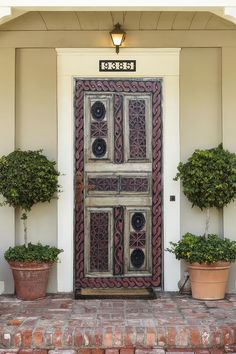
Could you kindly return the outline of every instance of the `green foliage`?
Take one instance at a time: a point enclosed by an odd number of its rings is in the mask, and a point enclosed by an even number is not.
[[[185,164],[181,162],[178,166],[178,172],[174,180],[181,179],[183,187],[183,192],[192,204],[194,206],[198,206],[200,209],[213,207],[222,208],[236,198],[236,156],[235,154],[223,149],[222,145],[220,145],[216,148],[205,150],[196,150]]]
[[[55,247],[43,246],[40,243],[36,245],[27,242],[27,212],[29,212],[34,204],[41,202],[49,202],[59,190],[58,179],[59,174],[55,168],[55,161],[50,161],[43,155],[41,150],[35,151],[26,151],[16,150],[8,155],[0,158],[0,193],[4,198],[2,205],[7,204],[15,208],[19,207],[23,213],[21,217],[24,227],[24,235],[25,245],[21,246],[10,247],[5,253],[5,260],[10,261],[16,260],[22,261],[55,262],[58,258],[58,254],[63,251]]]
[[[170,242],[170,247],[165,250],[175,254],[177,260],[183,259],[189,263],[199,262],[211,264],[220,261],[234,262],[236,258],[236,241],[232,241],[226,238],[222,239],[218,236],[213,234],[208,235],[209,213],[209,208],[213,207],[222,208],[235,199],[236,195],[236,155],[224,149],[221,144],[218,147],[206,150],[195,150],[186,163],[179,163],[178,170],[175,180],[181,179],[183,187],[183,192],[190,202],[201,209],[207,208],[206,232],[204,236],[197,236],[187,232],[178,243]]]
[[[14,207],[19,207],[25,211],[30,211],[33,205],[40,202],[50,201],[53,197],[55,193],[59,191],[58,180],[59,173],[55,170],[55,161],[49,161],[46,156],[43,155],[41,150],[35,151],[26,151],[16,150],[8,155],[0,158],[0,194],[2,194],[4,198],[4,204]]]
[[[39,243],[37,244],[33,244],[29,243],[27,248],[25,245],[16,246],[13,248],[11,247],[5,252],[4,256],[7,261],[12,261],[33,262],[48,262],[52,263],[58,260],[58,256],[63,250],[53,247],[47,245],[43,245]]]
[[[168,251],[175,254],[177,260],[182,259],[190,263],[198,262],[199,263],[206,263],[211,264],[218,261],[223,261],[234,262],[236,258],[236,241],[232,241],[226,238],[222,239],[217,236],[213,234],[209,235],[207,239],[203,236],[197,236],[190,233],[186,233],[178,243],[170,242],[170,248],[165,249]]]

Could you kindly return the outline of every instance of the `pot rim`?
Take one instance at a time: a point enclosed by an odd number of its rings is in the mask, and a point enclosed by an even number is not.
[[[230,268],[231,264],[230,262],[224,261],[218,261],[210,264],[206,263],[200,263],[196,262],[189,264],[188,263],[188,268],[191,269],[223,269]]]
[[[33,262],[25,261],[27,262],[21,261],[8,261],[9,266],[10,264],[11,269],[13,269],[18,270],[16,269],[23,270],[35,270],[50,269],[52,266],[54,262],[45,262],[31,261]]]

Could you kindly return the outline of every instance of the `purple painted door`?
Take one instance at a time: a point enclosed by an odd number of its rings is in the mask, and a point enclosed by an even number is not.
[[[160,286],[161,280],[161,83],[157,80],[144,79],[128,80],[108,80],[104,79],[88,80],[75,79],[75,176],[76,190],[75,225],[75,289],[90,287],[94,288],[98,287],[155,287]]]

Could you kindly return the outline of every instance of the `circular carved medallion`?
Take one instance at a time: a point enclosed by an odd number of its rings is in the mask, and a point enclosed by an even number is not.
[[[132,217],[131,222],[133,229],[139,231],[144,227],[145,223],[145,218],[143,214],[139,212],[135,213],[134,213]]]
[[[98,138],[99,139],[95,139],[92,145],[92,151],[95,156],[99,158],[103,157],[106,153],[107,149],[106,141],[104,139]]]
[[[131,263],[133,267],[139,269],[137,268],[141,268],[144,263],[145,257],[145,255],[142,249],[135,249],[131,254]]]
[[[104,105],[101,101],[97,101],[92,105],[91,109],[91,113],[93,118],[98,121],[102,121],[104,119],[106,112],[106,110]]]

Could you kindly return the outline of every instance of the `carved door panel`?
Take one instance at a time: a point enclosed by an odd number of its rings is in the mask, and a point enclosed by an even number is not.
[[[75,288],[88,287],[142,287],[159,286],[161,278],[161,83],[157,80],[87,80],[75,79],[75,115],[76,119],[75,138],[76,181],[80,187],[77,191],[75,213]]]

